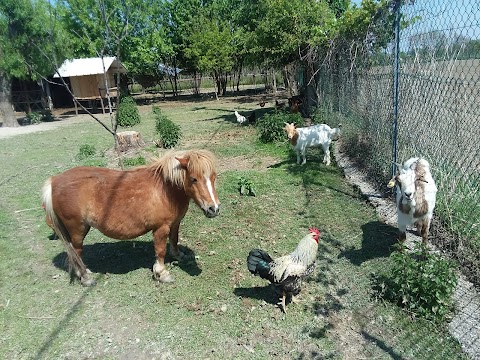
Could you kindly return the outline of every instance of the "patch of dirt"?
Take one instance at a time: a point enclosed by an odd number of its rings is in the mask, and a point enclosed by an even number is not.
[[[218,169],[219,173],[229,170],[251,170],[253,169],[261,171],[267,171],[268,167],[275,164],[279,161],[278,158],[272,157],[270,156],[253,158],[244,156],[236,156],[232,157],[225,157],[218,160]]]
[[[472,283],[468,281],[461,273],[457,273],[458,279],[458,283],[454,295],[456,313],[448,325],[448,328],[452,336],[458,340],[462,347],[463,351],[475,359],[480,359],[480,295],[476,290]],[[342,150],[342,143],[340,139],[334,148],[334,155],[338,166],[343,169],[345,177],[352,185],[356,186],[367,199],[370,204],[375,207],[378,214],[382,221],[391,226],[397,227],[396,207],[392,198],[385,197],[373,184],[369,179],[365,171],[362,171]],[[421,242],[421,238],[410,230],[407,234],[407,239],[406,243],[409,248],[413,248],[413,242]],[[439,251],[434,246],[429,244],[432,251]],[[356,349],[353,349],[353,354],[355,354]]]

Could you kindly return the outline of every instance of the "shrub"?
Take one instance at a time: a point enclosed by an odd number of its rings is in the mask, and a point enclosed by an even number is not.
[[[140,117],[138,109],[134,100],[131,96],[124,96],[120,101],[117,111],[117,125],[124,127],[131,127],[140,123]]]
[[[287,113],[287,112],[276,111],[265,115],[257,121],[257,128],[259,133],[259,137],[262,142],[267,143],[271,142],[284,141],[286,138],[284,127],[286,122],[290,123],[294,122],[298,126],[303,126],[304,122],[303,118],[298,114]]]
[[[257,196],[256,195],[256,193],[253,182],[243,177],[239,177],[241,178],[238,178],[238,189],[241,195]]]
[[[146,160],[145,159],[143,156],[137,156],[139,157],[131,158],[125,158],[121,160],[124,167],[132,167],[146,164]]]
[[[31,112],[27,114],[26,115],[26,124],[37,124],[41,122],[42,120],[42,114],[37,112]]]
[[[96,151],[95,146],[93,145],[87,144],[83,144],[85,145],[81,145],[79,151],[77,155],[77,159],[82,160],[93,157],[95,155]]]
[[[180,127],[172,121],[165,115],[161,111],[159,107],[153,107],[153,113],[155,117],[155,131],[159,134],[161,146],[165,148],[171,148],[176,146],[180,140],[182,135],[181,132]]]
[[[452,309],[452,295],[457,284],[457,280],[452,262],[444,259],[438,255],[430,253],[424,248],[418,248],[423,246],[418,244],[413,252],[401,251],[395,251],[390,255],[393,262],[393,267],[388,274],[384,274],[380,278],[381,295],[385,298],[405,308],[415,314],[426,318],[430,320],[441,321],[449,314]]]

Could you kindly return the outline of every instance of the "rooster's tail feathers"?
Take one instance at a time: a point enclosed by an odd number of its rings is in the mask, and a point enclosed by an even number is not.
[[[270,267],[269,263],[273,261],[273,260],[268,253],[262,250],[258,249],[254,249],[250,251],[250,252],[247,258],[247,265],[248,269],[252,274],[257,275],[264,279],[268,280],[272,279],[270,273],[269,275]]]

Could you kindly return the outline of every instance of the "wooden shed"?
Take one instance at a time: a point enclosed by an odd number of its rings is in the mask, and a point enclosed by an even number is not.
[[[102,63],[102,58],[90,58],[67,60],[65,61],[54,76],[55,79],[61,77],[70,79],[71,90],[76,100],[80,102],[86,102],[86,108],[95,109],[99,102],[104,114],[105,112],[104,100],[106,99],[105,73],[107,76],[107,86],[111,97],[116,97],[117,93],[115,74],[120,73],[127,73],[126,68],[114,57],[104,57]],[[78,106],[76,101],[74,101],[76,114],[78,115]]]

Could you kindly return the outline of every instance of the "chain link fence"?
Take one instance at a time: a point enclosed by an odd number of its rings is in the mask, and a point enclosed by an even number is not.
[[[399,9],[400,19],[398,37],[392,36],[383,48],[375,48],[368,37],[362,41],[341,41],[329,50],[320,69],[316,88],[322,115],[334,124],[343,122],[345,148],[369,173],[387,194],[386,184],[392,175],[392,161],[402,162],[413,156],[422,156],[430,162],[432,173],[439,189],[431,239],[441,249],[448,252],[458,260],[464,273],[471,282],[480,287],[480,198],[479,194],[480,166],[480,3],[475,0],[456,2],[442,0],[404,1]],[[389,14],[375,16],[371,26],[386,29],[394,34],[392,16],[397,2],[393,1]],[[398,87],[398,99],[393,89]]]

